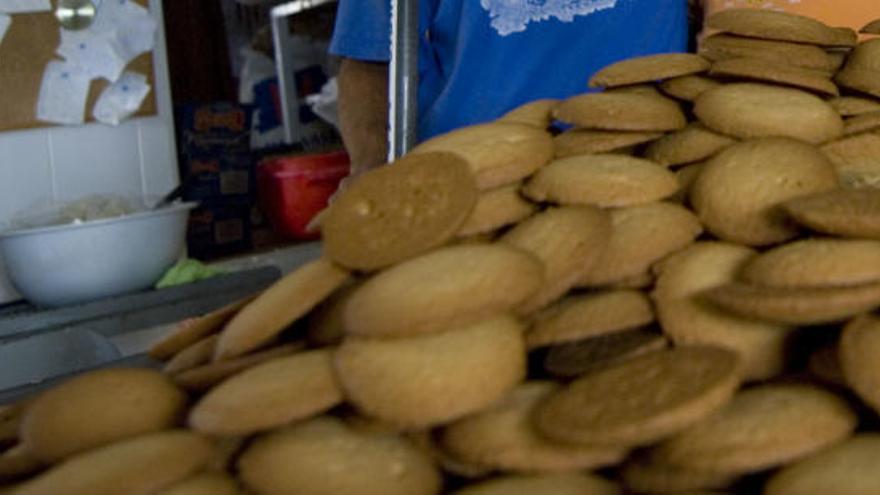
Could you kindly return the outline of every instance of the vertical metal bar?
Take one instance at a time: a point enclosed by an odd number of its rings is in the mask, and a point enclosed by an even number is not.
[[[275,8],[271,12],[271,25],[273,38],[274,52],[280,95],[280,102],[284,132],[284,140],[286,144],[293,144],[299,134],[299,120],[297,114],[299,104],[292,62],[289,47],[289,39],[290,35],[287,14]]]
[[[403,155],[414,146],[417,134],[417,102],[418,74],[417,70],[419,37],[418,28],[418,0],[392,0],[392,25],[391,58],[389,80],[389,116],[390,120],[389,133],[389,162]]]

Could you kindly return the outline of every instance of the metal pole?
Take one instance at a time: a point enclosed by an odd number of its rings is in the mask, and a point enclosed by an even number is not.
[[[415,145],[417,131],[417,103],[418,75],[417,70],[419,35],[418,30],[418,0],[392,0],[392,25],[391,58],[389,80],[389,117],[390,121],[389,132],[389,162],[403,155]]]

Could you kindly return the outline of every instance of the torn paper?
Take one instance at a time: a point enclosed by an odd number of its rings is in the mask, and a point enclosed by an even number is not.
[[[61,30],[61,42],[56,53],[65,58],[68,63],[79,68],[83,72],[93,78],[104,78],[110,81],[117,80],[130,60],[129,58],[122,54],[112,33],[95,33],[90,30],[74,31]]]
[[[50,61],[44,73],[37,104],[37,118],[42,121],[60,124],[80,124],[84,122],[85,107],[91,80],[89,76],[79,71],[76,67],[61,61]]]
[[[11,22],[11,18],[7,15],[0,14],[0,45],[2,42]]]
[[[150,86],[145,75],[133,72],[125,72],[116,82],[106,88],[100,96],[93,111],[93,116],[100,122],[112,125],[117,125],[135,113],[140,107],[150,90]]]
[[[12,14],[13,13],[28,13],[48,11],[52,8],[51,0],[0,0],[0,13]]]

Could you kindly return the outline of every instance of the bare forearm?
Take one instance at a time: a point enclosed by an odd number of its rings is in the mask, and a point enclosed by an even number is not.
[[[344,143],[351,159],[353,175],[385,163],[387,155],[388,69],[387,64],[363,62],[344,58],[340,67],[338,108],[340,129]]]

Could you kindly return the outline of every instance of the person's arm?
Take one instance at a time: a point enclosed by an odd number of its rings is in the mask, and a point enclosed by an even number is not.
[[[388,63],[383,63],[359,61],[351,58],[344,58],[341,63],[338,79],[338,104],[339,126],[343,141],[351,159],[352,177],[383,164],[387,162],[388,82]]]

